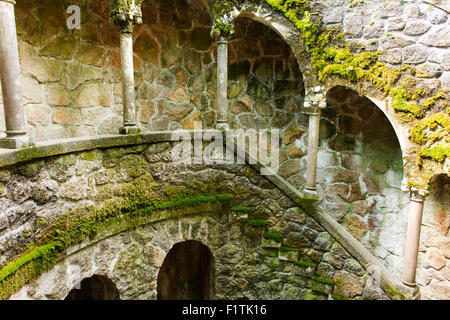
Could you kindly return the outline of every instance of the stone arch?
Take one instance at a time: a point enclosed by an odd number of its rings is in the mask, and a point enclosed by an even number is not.
[[[297,59],[290,45],[271,27],[259,21],[250,15],[243,14],[237,16],[235,20],[235,33],[228,38],[229,52],[228,93],[229,102],[228,123],[232,129],[246,128],[251,129],[266,129],[270,127],[284,129],[296,118],[303,104],[305,94],[304,77],[299,68]]]
[[[364,119],[368,115],[364,115],[364,105],[371,105],[382,111],[385,117],[389,122],[390,126],[393,130],[400,146],[401,152],[402,150],[402,155],[405,154],[407,149],[409,145],[408,132],[404,128],[399,125],[395,119],[395,115],[393,110],[389,108],[388,103],[380,100],[371,96],[360,95],[357,89],[356,91],[352,86],[340,85],[335,85],[328,88],[326,94],[328,103],[330,99],[332,99],[331,95],[341,95],[341,101],[345,100],[345,96],[347,96],[346,101],[348,103],[357,105],[362,109],[358,111],[360,116]]]
[[[175,243],[169,251],[159,271],[157,283],[157,298],[160,300],[196,300],[211,299],[213,294],[214,260],[210,249],[200,241],[192,240],[186,240],[186,241]]]
[[[265,4],[261,4],[257,9],[254,4],[245,5],[245,3],[236,18],[244,17],[261,23],[275,32],[288,44],[296,58],[300,71],[304,78],[305,86],[310,87],[314,86],[318,80],[316,72],[314,72],[311,64],[309,63],[310,59],[309,54],[305,49],[303,39],[290,21],[283,16],[275,13],[274,11]]]
[[[379,257],[393,273],[400,273],[402,268],[403,246],[400,236],[406,232],[409,197],[402,189],[405,173],[403,162],[403,152],[400,139],[384,111],[369,98],[346,86],[338,85],[329,89],[326,96],[327,106],[322,112],[318,167],[319,185],[324,191],[324,199],[323,208],[340,223],[356,238],[371,251],[379,253]]]
[[[71,290],[65,298],[65,300],[119,300],[120,296],[119,292],[113,281],[107,277],[102,275],[94,275],[84,279],[77,285]]]

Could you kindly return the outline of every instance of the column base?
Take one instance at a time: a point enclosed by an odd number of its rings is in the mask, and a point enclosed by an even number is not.
[[[314,198],[318,198],[318,193],[316,188],[310,188],[306,187],[303,191],[303,194],[306,196]]]
[[[410,300],[420,300],[421,296],[421,294],[419,286],[416,284],[408,284],[402,281],[402,283],[401,287],[395,288],[398,289],[405,294],[407,299]]]
[[[230,130],[229,129],[229,125],[226,123],[217,123],[216,125],[216,129],[222,131]]]
[[[35,145],[35,142],[33,138],[29,136],[14,136],[8,137],[3,138],[0,139],[0,148],[11,149],[18,149],[24,147],[29,147]]]
[[[141,132],[140,128],[139,128],[135,126],[124,126],[119,129],[119,134],[137,134]]]
[[[414,288],[418,286],[417,285],[414,281],[414,283],[402,280],[402,283],[407,286],[410,287]]]

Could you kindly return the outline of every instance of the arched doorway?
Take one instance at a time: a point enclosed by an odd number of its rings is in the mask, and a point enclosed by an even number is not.
[[[81,281],[80,285],[71,290],[67,296],[66,296],[65,300],[120,300],[120,296],[118,291],[113,281],[108,278],[104,276],[98,275],[94,275],[94,276],[84,279]]]
[[[213,284],[212,286],[213,274],[213,257],[208,247],[198,241],[191,240],[175,244],[166,257],[158,275],[157,300],[206,300],[212,298]]]

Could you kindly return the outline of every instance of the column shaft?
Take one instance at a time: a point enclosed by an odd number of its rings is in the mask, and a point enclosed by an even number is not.
[[[309,118],[308,141],[307,166],[306,178],[307,180],[306,185],[306,189],[310,191],[316,191],[316,184],[317,162],[317,158],[319,137],[320,117],[320,113],[321,112],[317,111],[310,114]]]
[[[0,73],[4,106],[4,111],[7,137],[0,140],[0,147],[7,148],[18,148],[32,144],[30,138],[26,136],[26,125],[23,102],[21,79],[19,59],[17,38],[14,9],[14,1],[8,1],[0,0]]]
[[[120,38],[121,65],[122,73],[122,81],[123,103],[123,118],[124,126],[121,130],[121,133],[135,133],[140,132],[136,126],[136,116],[134,84],[134,76],[133,53],[133,45],[132,34],[128,33],[121,33]]]
[[[414,286],[416,282],[415,281],[419,246],[420,234],[422,219],[424,201],[424,197],[413,192],[411,198],[409,209],[408,223],[403,267],[402,282],[407,285]]]
[[[217,42],[218,46],[217,53],[217,93],[218,115],[217,116],[217,129],[228,129],[227,119],[228,107],[227,89],[228,75],[228,44],[227,40],[224,36],[220,36]]]

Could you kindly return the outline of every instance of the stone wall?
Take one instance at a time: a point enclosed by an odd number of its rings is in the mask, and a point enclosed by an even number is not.
[[[450,244],[449,237],[450,219],[449,178],[444,175],[440,175],[433,181],[431,194],[427,198],[425,202],[422,230],[419,252],[419,256],[417,276],[417,282],[421,288],[422,295],[426,298],[431,299],[450,299],[450,293],[449,287],[450,283]]]
[[[2,198],[0,239],[2,254],[2,267],[25,252],[27,244],[45,239],[45,234],[51,234],[57,221],[65,221],[65,229],[78,218],[91,216],[94,212],[113,212],[117,207],[121,210],[106,229],[97,228],[95,234],[66,248],[53,268],[22,288],[13,298],[61,299],[81,280],[94,274],[106,275],[114,281],[123,299],[154,299],[158,272],[166,254],[175,243],[191,239],[200,241],[211,249],[215,263],[215,298],[244,299],[339,299],[345,297],[357,299],[389,299],[379,287],[378,280],[369,276],[362,266],[318,223],[295,205],[291,199],[255,170],[245,165],[182,165],[170,162],[173,143],[164,142],[130,147],[99,149],[35,160],[23,164],[4,168],[1,176],[4,186]],[[195,202],[172,209],[168,204],[177,199],[182,202],[185,196],[233,194],[232,203],[209,202]],[[123,206],[134,208],[150,204],[161,204],[161,209],[131,223]]]
[[[16,6],[17,23],[24,88],[24,99],[30,133],[39,140],[116,133],[122,122],[121,109],[120,61],[117,29],[108,23],[108,5],[106,0],[69,2],[82,6],[82,30],[69,32],[66,25],[68,1],[40,1],[22,0]],[[400,275],[406,226],[408,198],[399,190],[401,179],[401,153],[390,125],[382,113],[367,99],[345,90],[332,88],[328,93],[328,105],[322,119],[318,180],[325,199],[320,207],[338,220],[395,274]],[[209,14],[199,1],[147,1],[143,7],[144,24],[135,31],[136,92],[139,126],[144,130],[172,130],[180,127],[191,129],[195,120],[202,120],[204,127],[214,127],[216,115],[215,43],[209,38],[210,21]],[[305,184],[304,175],[308,116],[302,109],[304,94],[302,75],[290,49],[273,30],[248,18],[238,17],[236,34],[230,41],[229,122],[232,128],[281,128],[280,175],[299,188]],[[343,28],[346,40],[357,51],[382,51],[381,60],[391,66],[410,65],[417,69],[414,78],[418,88],[430,90],[450,87],[448,1],[312,1],[313,8],[323,16],[322,23],[331,28]],[[449,234],[441,224],[448,219],[448,198],[431,196],[426,201],[418,279],[420,285],[426,287],[424,298],[448,298],[448,252]],[[15,197],[29,197],[26,193],[35,190],[26,184]],[[23,218],[9,218],[13,225],[22,225]],[[41,194],[56,188],[52,181]],[[4,204],[5,211],[12,213],[15,209]],[[11,238],[18,237],[14,230],[8,233]],[[447,190],[444,183],[438,190]],[[34,211],[24,208],[23,213]]]
[[[109,6],[106,0],[69,2],[81,6],[82,21],[81,30],[69,31],[66,26],[68,1],[22,1],[17,4],[16,11],[25,104],[29,133],[39,141],[63,138],[117,133],[122,123],[122,96],[118,29],[108,22]],[[203,128],[214,128],[216,121],[216,45],[210,36],[211,23],[208,11],[198,2],[174,1],[148,1],[143,4],[143,24],[135,29],[134,38],[135,88],[138,126],[144,131],[184,129],[193,129],[193,121],[203,121]],[[247,127],[256,128],[278,127],[283,128],[292,120],[302,104],[304,93],[302,76],[291,50],[278,34],[264,25],[246,18],[238,18],[235,35],[230,40],[229,56],[230,70],[229,94],[230,104],[229,122],[233,128]]]
[[[415,67],[417,71],[415,75],[419,87],[425,89],[450,88],[450,54],[448,49],[450,42],[448,35],[450,28],[450,22],[449,18],[450,6],[448,1],[433,0],[419,1],[386,1],[382,0],[354,1],[335,0],[331,1],[312,1],[317,11],[321,12],[323,17],[323,23],[330,28],[342,28],[345,34],[346,42],[356,44],[355,49],[359,46],[365,51],[382,51],[381,60],[391,66],[408,65]]]

